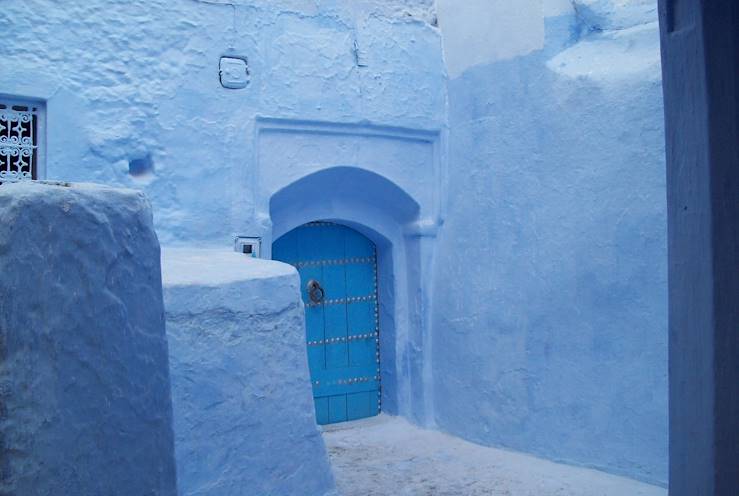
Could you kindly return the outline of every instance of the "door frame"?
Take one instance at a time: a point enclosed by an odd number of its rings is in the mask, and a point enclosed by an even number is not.
[[[293,229],[308,222],[319,219],[344,225],[357,231],[374,242],[377,250],[377,268],[380,329],[381,401],[383,411],[392,415],[400,415],[420,425],[433,426],[433,386],[431,366],[430,299],[429,285],[421,282],[432,279],[431,269],[437,229],[415,222],[401,224],[391,217],[371,210],[365,205],[349,205],[328,200],[293,208],[271,208],[269,233],[263,237],[264,258],[271,258],[272,241]]]

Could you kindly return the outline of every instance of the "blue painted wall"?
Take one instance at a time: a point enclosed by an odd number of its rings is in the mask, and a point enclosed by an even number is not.
[[[100,0],[73,2],[7,0],[0,11],[0,94],[43,99],[47,106],[47,178],[92,181],[143,189],[152,200],[158,233],[163,244],[202,241],[228,244],[234,234],[268,235],[260,209],[274,191],[259,191],[256,167],[258,148],[257,117],[355,123],[359,121],[415,128],[439,129],[445,118],[445,82],[440,35],[433,25],[433,0],[354,1],[244,0]],[[250,85],[240,90],[222,88],[219,78],[219,60],[222,55],[246,57],[250,73]],[[303,162],[297,167],[305,172],[322,165]],[[151,171],[132,175],[144,165]],[[375,163],[382,163],[382,153],[377,153]]]
[[[139,187],[151,197],[158,234],[164,244],[230,244],[232,235],[263,235],[267,255],[272,239],[305,222],[322,218],[344,221],[378,245],[383,363],[383,406],[412,419],[485,444],[499,445],[660,482],[666,478],[666,269],[663,140],[658,41],[653,0],[574,0],[533,0],[437,0],[439,31],[432,0],[362,1],[235,0],[227,5],[195,0],[54,2],[6,0],[0,13],[0,94],[45,99],[47,114],[47,177]],[[247,57],[251,81],[245,90],[224,89],[218,79],[218,59],[223,55]]]
[[[153,227],[150,203],[137,191],[90,185],[51,185],[30,183],[0,185],[0,402],[0,495],[177,495],[170,383],[162,292],[159,245]]]
[[[468,68],[449,81],[450,131],[448,209],[438,248],[433,309],[433,368],[436,422],[441,429],[484,444],[498,445],[665,484],[667,459],[667,370],[666,211],[662,105],[656,16],[615,30],[594,28],[589,19],[567,12],[547,19],[543,46],[527,53]]]
[[[430,286],[421,284],[431,260],[429,250],[418,250],[416,236],[437,226],[444,151],[442,133],[446,119],[446,75],[432,0],[347,1],[343,0],[223,0],[93,0],[65,5],[49,0],[8,0],[0,12],[0,95],[40,99],[46,103],[46,178],[92,181],[142,189],[151,200],[158,234],[163,245],[213,245],[230,250],[234,235],[262,236],[265,257],[270,255],[271,238],[312,219],[331,218],[350,223],[379,246],[385,357],[382,374],[389,395],[382,403],[388,410],[422,420],[430,417],[422,395],[428,387],[428,348],[422,345]],[[287,204],[269,201],[305,178],[326,170],[350,170],[354,188],[339,190],[320,183],[321,194],[302,209],[289,193]],[[243,90],[224,89],[219,82],[219,58],[223,55],[248,58],[250,82]],[[384,203],[367,193],[386,192]]]
[[[300,279],[293,267],[279,262],[254,259],[223,249],[168,248],[162,251],[162,271],[169,345],[178,487],[181,496],[230,496],[236,494],[287,496],[302,494],[314,496],[335,495],[330,465],[314,413],[304,335],[304,314],[300,296]]]

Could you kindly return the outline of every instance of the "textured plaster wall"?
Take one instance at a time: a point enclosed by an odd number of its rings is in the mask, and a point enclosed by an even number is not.
[[[0,188],[0,428],[0,494],[44,496],[69,495],[177,495],[169,376],[160,269],[159,245],[153,227],[149,203],[139,192],[86,185],[3,184]]]
[[[667,331],[665,174],[658,33],[655,2],[576,1],[577,11],[540,19],[546,28],[544,45],[537,50],[522,49],[519,55],[475,65],[450,80],[448,215],[439,239],[433,306],[433,361],[436,420],[441,429],[484,444],[499,445],[660,483],[667,482]],[[498,27],[518,38],[525,26],[512,23]],[[440,14],[439,23],[446,39],[448,28]]]
[[[205,240],[226,243],[233,234],[264,235],[270,230],[255,210],[272,193],[256,190],[256,117],[384,124],[414,128],[439,129],[445,119],[445,74],[431,0],[344,1],[340,0],[236,0],[165,0],[58,2],[46,0],[6,0],[0,13],[0,94],[45,99],[47,104],[47,178],[84,180],[142,188],[152,200],[158,233],[164,244]],[[219,83],[218,64],[222,54],[248,58],[251,81],[247,89],[225,90]],[[131,159],[151,163],[154,171],[134,177],[127,174]]]
[[[491,1],[487,0],[437,0],[438,11],[444,33],[443,42],[449,76],[454,79],[470,67],[495,60],[510,58],[542,48],[544,40],[544,26],[542,20],[542,0]],[[514,30],[502,28],[508,25],[514,25],[518,28]]]
[[[178,483],[182,495],[221,496],[240,494],[287,496],[302,494],[320,496],[333,491],[334,483],[324,445],[316,424],[305,346],[304,318],[297,272],[291,266],[277,262],[249,258],[226,249],[164,249],[162,257],[164,293],[170,353]]]
[[[88,180],[141,188],[152,200],[156,229],[164,245],[200,244],[230,247],[234,235],[262,236],[265,256],[275,235],[295,227],[296,215],[273,218],[273,197],[314,173],[342,168],[356,172],[338,188],[323,181],[308,202],[294,196],[281,210],[312,214],[301,222],[327,217],[352,224],[381,244],[383,308],[387,341],[385,376],[388,409],[423,421],[430,417],[430,405],[423,400],[430,387],[429,347],[424,345],[430,286],[425,283],[432,259],[428,240],[435,234],[441,212],[446,112],[446,73],[432,0],[236,0],[177,0],[57,2],[46,0],[7,0],[0,14],[0,94],[43,99],[47,110],[47,177]],[[242,90],[224,89],[219,82],[218,63],[222,55],[248,58],[250,84]],[[417,208],[399,215],[387,199],[368,198],[365,174],[392,185]],[[130,164],[141,174],[129,175]]]
[[[392,411],[482,443],[499,445],[660,482],[666,479],[666,252],[659,54],[653,1],[641,0],[543,0],[437,1],[439,30],[432,0],[259,0],[93,1],[6,0],[0,13],[0,94],[44,99],[47,107],[47,177],[91,180],[140,188],[151,197],[158,234],[165,244],[218,243],[226,247],[234,234],[264,236],[266,254],[272,239],[305,221],[329,217],[361,230],[378,243],[384,328],[395,342],[383,344],[383,382],[394,395],[382,401]],[[223,89],[218,80],[218,60],[222,54],[248,58],[251,83],[243,90]],[[135,177],[128,173],[130,161],[153,169]],[[218,327],[229,315],[200,322]],[[366,191],[395,191],[372,200]]]

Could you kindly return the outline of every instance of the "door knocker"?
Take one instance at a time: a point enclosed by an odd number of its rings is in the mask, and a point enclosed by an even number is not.
[[[307,290],[310,300],[314,303],[318,304],[324,299],[325,293],[324,289],[320,285],[318,281],[312,279],[307,282]]]

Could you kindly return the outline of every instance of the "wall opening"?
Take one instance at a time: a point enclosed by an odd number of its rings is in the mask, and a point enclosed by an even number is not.
[[[3,98],[0,101],[0,185],[4,182],[14,182],[22,180],[38,179],[43,177],[44,127],[44,110],[43,103]]]
[[[142,178],[153,174],[154,170],[154,164],[150,153],[142,156],[130,159],[129,162],[129,174],[135,178]]]
[[[277,240],[294,229],[318,219],[352,229],[370,240],[375,245],[378,306],[381,398],[380,402],[382,411],[393,415],[401,415],[417,423],[426,424],[431,417],[429,403],[426,399],[428,379],[425,360],[428,349],[425,339],[424,301],[427,288],[421,286],[424,250],[419,249],[420,239],[416,233],[419,214],[419,204],[405,191],[383,176],[358,167],[338,166],[309,174],[291,183],[272,195],[269,204],[271,232],[266,232],[264,238],[264,257],[271,258],[272,240]]]

